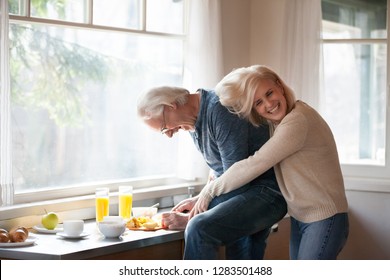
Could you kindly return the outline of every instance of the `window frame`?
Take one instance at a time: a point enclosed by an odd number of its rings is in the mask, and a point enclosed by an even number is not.
[[[63,27],[67,27],[98,30],[113,32],[119,32],[157,36],[180,39],[185,40],[187,31],[186,20],[186,15],[184,17],[184,30],[183,34],[175,34],[162,32],[158,32],[148,31],[146,28],[146,17],[147,13],[146,8],[146,4],[147,0],[141,0],[142,11],[141,14],[142,18],[141,23],[141,29],[134,29],[117,27],[102,25],[93,24],[92,20],[93,18],[93,0],[85,0],[88,2],[86,12],[87,23],[82,23],[53,19],[39,18],[31,16],[30,6],[31,0],[25,0],[27,9],[26,10],[26,15],[22,16],[18,15],[9,14],[9,23],[30,23],[50,25]],[[184,10],[185,15],[187,8],[187,0],[183,0],[185,5]]]
[[[16,208],[25,209],[32,203],[37,205],[46,204],[50,205],[61,204],[74,200],[89,201],[94,194],[95,188],[103,186],[109,187],[111,194],[115,196],[119,185],[129,184],[134,186],[134,192],[138,193],[135,201],[149,199],[158,199],[165,196],[170,196],[182,194],[188,194],[189,190],[194,187],[197,189],[205,184],[205,178],[182,178],[174,176],[151,176],[143,178],[130,178],[126,180],[115,180],[107,182],[99,182],[73,185],[57,188],[49,188],[40,190],[21,192],[13,195],[13,205],[9,207],[0,207],[0,212],[3,219],[15,218],[13,212]],[[25,15],[19,15],[9,14],[9,24],[21,24],[28,23],[91,30],[97,31],[116,32],[131,34],[139,34],[147,36],[163,37],[169,39],[179,39],[185,42],[187,33],[188,1],[183,0],[184,4],[183,11],[183,23],[184,29],[182,34],[148,31],[146,26],[147,18],[147,0],[141,0],[141,19],[140,29],[133,29],[93,24],[92,20],[93,16],[93,0],[85,0],[87,4],[86,13],[86,23],[32,17],[30,9],[31,0],[23,0],[26,7]],[[183,164],[178,161],[178,165]],[[88,207],[92,207],[89,202]],[[180,140],[183,141],[182,136]]]
[[[390,192],[390,115],[390,60],[389,27],[388,23],[390,18],[390,10],[389,8],[390,0],[387,0],[387,9],[386,38],[352,39],[322,39],[321,45],[330,44],[386,44],[387,53],[386,64],[386,121],[385,128],[386,126],[385,157],[385,161],[384,166],[364,164],[341,164],[341,166],[344,177],[346,188],[348,190],[373,191],[376,192]]]

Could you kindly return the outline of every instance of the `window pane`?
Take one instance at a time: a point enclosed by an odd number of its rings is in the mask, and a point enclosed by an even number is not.
[[[136,114],[136,101],[140,93],[151,87],[163,84],[181,85],[182,79],[183,50],[182,40],[159,38],[120,33],[108,33],[59,27],[44,27],[40,25],[20,25],[13,24],[10,29],[11,45],[11,71],[14,180],[17,192],[24,190],[81,183],[130,178],[153,175],[174,175],[176,169],[177,145],[176,138],[170,139],[151,130],[139,120]]]
[[[352,0],[348,1],[342,0],[322,0],[323,31],[323,39],[344,39],[375,38],[386,38],[386,14],[387,0]]]
[[[87,12],[86,5],[87,1],[83,0],[31,0],[31,16],[34,17],[51,19],[67,21],[74,22],[86,22],[86,10]]]
[[[112,1],[102,0],[94,0],[93,12],[94,14],[93,20],[94,24],[124,28],[135,29],[140,29],[141,19],[140,15],[141,11],[141,0],[115,0],[115,6]]]
[[[184,5],[184,0],[147,0],[147,24],[146,29],[149,31],[161,32],[177,34],[182,34],[184,31],[183,25]]]
[[[326,102],[325,117],[329,123],[335,135],[340,157],[342,163],[356,163],[385,165],[385,145],[386,95],[386,44],[324,44],[325,88]]]
[[[21,16],[25,16],[26,14],[26,1],[24,0],[8,0],[8,6],[9,4],[8,10],[9,8],[9,14],[17,15]]]

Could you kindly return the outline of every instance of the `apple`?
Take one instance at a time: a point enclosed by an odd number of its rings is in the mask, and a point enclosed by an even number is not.
[[[57,214],[53,212],[49,212],[42,216],[41,222],[43,226],[44,227],[49,230],[53,230],[58,224],[59,219],[58,218]]]

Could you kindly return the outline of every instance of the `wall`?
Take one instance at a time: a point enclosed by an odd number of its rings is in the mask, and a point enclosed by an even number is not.
[[[340,259],[358,259],[362,260],[369,259],[390,259],[390,221],[389,217],[390,209],[390,193],[347,190],[347,198],[349,203],[350,215],[350,234],[346,246],[340,255]]]
[[[283,63],[280,59],[281,45],[283,31],[282,22],[284,11],[283,5],[285,0],[222,0],[223,43],[226,74],[233,68],[255,64],[265,64],[278,71]],[[349,185],[347,193],[350,209],[350,236],[345,248],[341,254],[339,259],[390,259],[390,192],[359,191],[355,190],[353,185]]]
[[[250,41],[250,17],[248,16],[250,13],[250,0],[221,0],[222,18],[222,35],[224,59],[224,70],[225,75],[235,68],[247,66],[249,63]]]
[[[250,31],[250,64],[261,64],[266,65],[279,72],[281,63],[280,58],[280,54],[282,50],[282,33],[283,31],[282,22],[284,11],[284,6],[283,4],[284,0],[275,0],[271,1],[267,0],[251,0],[250,16],[251,20]]]
[[[222,32],[224,64],[225,75],[235,68],[247,66],[251,64],[264,64],[269,66],[278,71],[280,64],[279,55],[281,51],[281,42],[282,22],[279,18],[284,12],[283,0],[221,0],[222,16]]]

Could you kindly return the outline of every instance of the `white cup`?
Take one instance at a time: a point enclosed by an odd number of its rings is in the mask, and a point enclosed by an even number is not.
[[[78,236],[83,232],[84,228],[84,221],[82,220],[64,220],[63,223],[64,233],[69,236]]]

